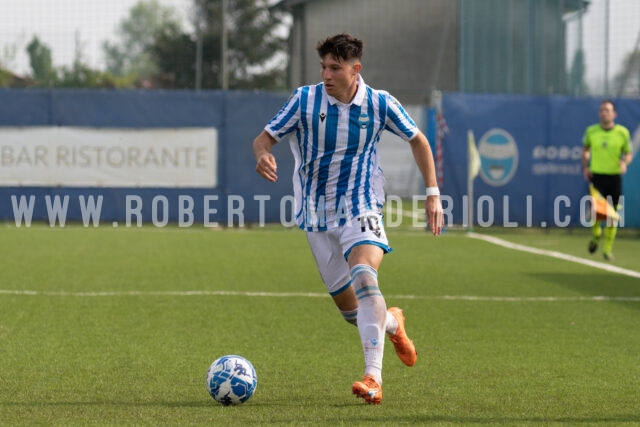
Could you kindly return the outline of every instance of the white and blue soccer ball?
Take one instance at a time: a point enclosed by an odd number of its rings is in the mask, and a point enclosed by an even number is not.
[[[235,405],[246,402],[254,393],[257,386],[257,376],[254,367],[247,359],[237,355],[226,355],[215,360],[211,365],[207,374],[207,388],[212,398],[219,403],[226,406],[231,405]]]

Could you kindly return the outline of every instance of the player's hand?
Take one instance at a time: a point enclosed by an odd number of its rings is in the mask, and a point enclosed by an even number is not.
[[[277,166],[275,158],[272,153],[263,153],[259,158],[257,162],[256,171],[264,178],[272,182],[277,182]]]
[[[591,182],[592,177],[593,175],[591,171],[587,168],[584,168],[583,171],[583,175],[585,179],[587,182]]]
[[[627,163],[624,161],[622,160],[619,162],[620,166],[620,174],[623,175],[627,172]]]
[[[435,196],[428,196],[425,202],[425,211],[428,225],[430,229],[434,236],[441,235],[444,224],[444,218],[442,206],[440,198],[441,197],[433,195]]]

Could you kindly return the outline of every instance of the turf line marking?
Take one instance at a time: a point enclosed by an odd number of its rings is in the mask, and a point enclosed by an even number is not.
[[[421,216],[418,212],[413,211],[409,211],[401,209],[399,210],[401,214],[401,215],[405,217],[412,218],[414,222],[420,221],[424,221],[424,215]]]
[[[213,291],[120,291],[86,292],[46,291],[20,290],[0,290],[0,295],[48,296],[71,297],[109,297],[132,296],[236,296],[259,297],[276,297],[282,298],[287,297],[310,298],[329,298],[326,293],[270,292]],[[640,296],[581,296],[555,297],[551,296],[527,297],[452,295],[386,295],[386,298],[394,299],[415,300],[471,301],[508,302],[548,302],[571,301],[611,301],[640,302]]]
[[[619,267],[609,264],[585,259],[560,252],[540,249],[506,241],[502,239],[491,236],[484,235],[472,232],[468,232],[466,236],[476,239],[481,240],[501,246],[506,248],[539,255],[547,256],[580,264],[636,278],[640,278],[640,272]]]
[[[262,297],[327,297],[329,294],[319,293],[272,292],[260,292],[222,291],[110,291],[88,292],[47,291],[19,290],[0,290],[0,294],[38,296],[100,297],[119,296],[239,296]]]

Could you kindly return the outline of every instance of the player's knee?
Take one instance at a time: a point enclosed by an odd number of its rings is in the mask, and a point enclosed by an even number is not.
[[[358,264],[351,269],[352,284],[355,291],[356,297],[359,301],[360,299],[382,295],[378,286],[377,275],[377,271],[370,266],[362,264]]]

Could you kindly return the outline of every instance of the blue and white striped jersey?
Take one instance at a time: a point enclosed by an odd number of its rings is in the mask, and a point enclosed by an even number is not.
[[[342,225],[351,218],[357,218],[362,212],[381,209],[384,202],[384,177],[380,166],[376,148],[383,130],[387,130],[408,141],[418,134],[418,128],[399,102],[387,92],[370,88],[359,75],[358,91],[350,104],[343,104],[326,93],[323,83],[298,88],[280,111],[266,126],[265,130],[278,141],[288,138],[295,160],[294,183],[296,222],[302,229],[309,231],[322,231]]]

